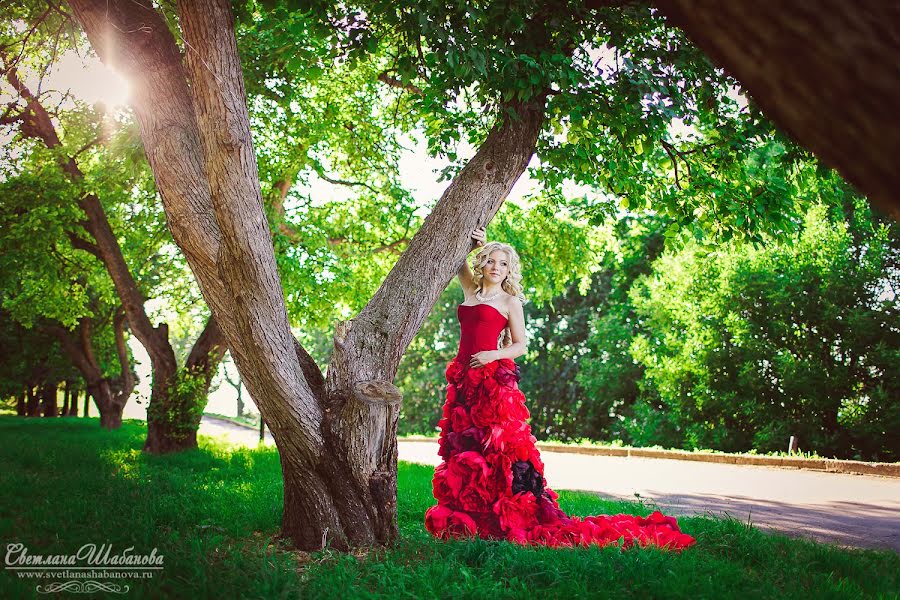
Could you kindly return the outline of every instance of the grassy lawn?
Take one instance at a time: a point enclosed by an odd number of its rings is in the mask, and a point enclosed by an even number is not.
[[[327,550],[311,554],[290,551],[274,539],[280,522],[282,496],[279,461],[274,449],[232,449],[202,435],[200,450],[167,457],[144,456],[140,451],[145,431],[142,423],[129,421],[117,432],[102,432],[96,419],[25,419],[4,415],[0,419],[2,466],[0,473],[0,536],[5,556],[8,542],[22,542],[31,554],[71,554],[85,543],[110,543],[116,554],[133,545],[133,554],[149,554],[154,547],[164,556],[164,569],[149,580],[119,580],[131,588],[127,594],[106,597],[315,598],[561,598],[584,597],[636,598],[763,598],[900,597],[900,555],[890,551],[850,550],[760,532],[737,521],[699,517],[679,519],[685,531],[697,537],[697,546],[680,554],[651,549],[588,548],[570,549],[523,548],[503,542],[433,540],[422,527],[423,513],[431,503],[431,467],[400,463],[399,512],[401,539],[394,547],[349,556]],[[581,515],[622,512],[649,513],[651,509],[637,504],[605,501],[589,494],[561,492],[560,503],[567,512]],[[35,593],[36,580],[23,580],[5,569],[0,586],[4,598],[48,596]],[[84,594],[63,594],[69,597],[97,597]]]

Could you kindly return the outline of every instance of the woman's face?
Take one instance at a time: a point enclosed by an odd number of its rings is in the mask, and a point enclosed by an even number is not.
[[[509,256],[504,250],[495,250],[489,256],[486,263],[482,269],[483,278],[494,284],[499,284],[505,279],[509,272]]]

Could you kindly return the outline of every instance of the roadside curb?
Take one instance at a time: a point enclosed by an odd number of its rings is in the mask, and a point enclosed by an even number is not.
[[[602,456],[666,459],[727,464],[777,467],[782,468],[812,470],[846,474],[873,475],[900,478],[900,463],[876,463],[860,461],[833,459],[816,459],[764,456],[745,454],[724,454],[700,453],[684,451],[637,448],[603,447],[582,447],[551,443],[538,442],[536,446],[541,451]],[[403,437],[401,441],[422,442],[437,442],[436,438],[420,436]]]
[[[213,415],[203,414],[201,418],[225,422],[258,432],[260,427],[238,421]],[[267,435],[269,433],[268,428],[266,430]]]

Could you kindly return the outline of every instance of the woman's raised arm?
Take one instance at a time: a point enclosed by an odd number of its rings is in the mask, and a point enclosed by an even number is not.
[[[468,255],[458,270],[458,277],[467,299],[474,286],[474,276],[468,264]],[[484,245],[486,237],[486,232],[484,227],[473,230],[471,235],[472,241],[472,250],[476,249]]]

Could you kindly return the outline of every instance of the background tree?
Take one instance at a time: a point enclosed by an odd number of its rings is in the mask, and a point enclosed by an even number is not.
[[[75,378],[71,364],[62,353],[55,339],[45,331],[24,327],[16,321],[8,311],[0,307],[0,343],[9,350],[0,354],[0,401],[4,407],[20,416],[39,416],[42,411],[40,393],[42,389],[47,389],[64,379]]]
[[[891,461],[900,450],[900,411],[895,400],[900,392],[900,336],[895,291],[898,287],[898,232],[896,224],[878,224],[862,200],[849,203],[850,213],[829,219],[825,206],[811,211],[797,242],[756,249],[734,244],[709,253],[690,246],[655,263],[654,272],[633,291],[633,299],[647,332],[632,339],[631,353],[644,366],[646,379],[658,392],[658,399],[638,414],[639,420],[653,414],[676,431],[676,444],[685,447],[710,447],[733,451],[784,449],[791,434],[799,438],[803,448],[827,455]],[[656,436],[637,423],[651,444]],[[865,241],[857,246],[853,231]]]
[[[43,146],[72,191],[66,195],[80,211],[73,224],[77,225],[70,238],[74,246],[96,257],[104,265],[122,305],[132,333],[141,341],[150,356],[154,382],[148,412],[148,434],[145,451],[164,452],[196,445],[196,432],[212,373],[225,348],[216,321],[210,320],[180,371],[165,324],[153,325],[144,303],[147,295],[135,275],[143,265],[130,264],[117,237],[100,196],[109,204],[135,200],[129,195],[136,187],[140,194],[154,194],[147,186],[146,173],[133,153],[125,153],[92,172],[85,165],[97,164],[101,154],[96,146],[106,137],[102,119],[84,119],[84,111],[74,110],[74,115],[50,114],[41,100],[53,91],[44,90],[33,93],[20,76],[24,67],[43,74],[57,56],[62,35],[73,26],[70,15],[54,4],[20,6],[4,23],[2,50],[6,104],[0,124],[14,128],[21,140],[32,140]],[[67,116],[74,117],[62,137],[55,122]],[[153,244],[150,255],[159,249],[159,237],[143,238]],[[116,174],[110,167],[118,163],[120,170]],[[137,224],[153,227],[153,221]]]
[[[72,201],[73,190],[59,175],[52,156],[37,150],[29,156],[26,167],[18,174],[8,171],[0,186],[3,201],[0,205],[0,247],[2,251],[0,274],[0,302],[7,316],[22,327],[37,330],[30,336],[42,339],[51,337],[56,341],[49,346],[64,356],[69,370],[76,368],[99,410],[101,426],[112,429],[120,426],[122,411],[135,385],[131,356],[126,346],[124,315],[107,274],[93,257],[74,248],[79,227],[71,225],[81,218]],[[47,381],[44,392],[50,405],[51,388],[55,400],[57,382],[73,378],[60,372],[55,381]],[[29,361],[36,354],[24,354],[20,360]]]

